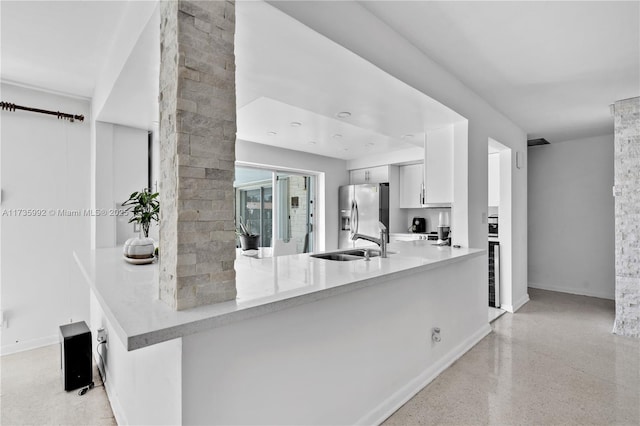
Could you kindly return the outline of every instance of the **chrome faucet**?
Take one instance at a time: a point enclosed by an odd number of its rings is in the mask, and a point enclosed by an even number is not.
[[[387,255],[387,242],[386,233],[387,229],[385,225],[380,221],[378,224],[380,231],[380,238],[378,238],[362,234],[356,233],[351,234],[350,238],[353,242],[359,239],[367,240],[376,244],[380,247],[381,251],[381,257],[386,259]]]

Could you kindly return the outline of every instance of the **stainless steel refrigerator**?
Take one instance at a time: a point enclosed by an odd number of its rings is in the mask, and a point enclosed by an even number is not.
[[[378,222],[382,222],[387,227],[387,242],[389,235],[389,184],[384,182],[379,184],[365,184],[341,186],[339,190],[339,209],[340,213],[339,232],[339,249],[362,246],[372,244],[365,240],[351,241],[350,234],[359,233],[379,238],[380,232]]]

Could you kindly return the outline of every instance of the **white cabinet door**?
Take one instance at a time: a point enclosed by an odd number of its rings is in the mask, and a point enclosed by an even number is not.
[[[350,184],[378,183],[389,182],[389,166],[380,166],[363,169],[356,169],[350,171]]]
[[[369,173],[368,178],[368,183],[378,183],[389,182],[389,166],[380,166],[378,167],[373,167],[368,169]]]
[[[454,132],[453,125],[427,132],[425,143],[425,173],[426,203],[453,203],[453,154]]]
[[[500,154],[498,153],[488,155],[488,206],[500,206]]]
[[[421,206],[423,178],[424,178],[423,164],[412,164],[399,167],[400,199],[400,208],[420,208]]]
[[[356,170],[351,170],[350,173],[350,184],[360,184],[367,183],[366,179],[367,175],[367,169],[358,169]]]

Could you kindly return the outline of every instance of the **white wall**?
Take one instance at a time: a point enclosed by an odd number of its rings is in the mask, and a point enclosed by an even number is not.
[[[500,153],[493,153],[488,155],[488,207],[500,207]]]
[[[93,338],[93,349],[96,365],[103,365],[106,376],[105,386],[114,415],[118,424],[125,425],[181,425],[182,397],[182,339],[175,339],[132,351],[128,351],[113,329],[92,290],[86,302],[90,305],[90,318],[89,327],[95,337],[99,328],[104,328],[107,334],[107,343],[101,347],[98,356],[97,343]]]
[[[138,126],[150,129],[155,125],[149,120],[160,120],[157,116],[157,79],[155,86],[148,76],[158,74],[153,72],[145,73],[149,68],[159,66],[159,52],[152,50],[145,51],[159,31],[158,0],[127,2],[127,9],[122,18],[114,28],[114,39],[103,68],[98,76],[91,101],[91,108],[94,118],[91,122],[90,140],[91,150],[91,163],[90,177],[92,190],[91,197],[91,207],[95,209],[103,208],[102,201],[97,198],[104,188],[104,182],[99,182],[100,177],[104,177],[104,170],[98,170],[98,160],[105,162],[104,156],[109,156],[97,145],[98,127],[96,120],[123,123],[116,118],[122,119],[125,124],[132,126],[135,119],[141,121]],[[115,244],[114,231],[94,216],[91,220],[91,247],[109,247]]]
[[[381,153],[364,157],[353,159],[347,161],[347,168],[351,170],[390,164],[395,164],[412,163],[424,161],[424,147],[413,147],[407,149],[396,151],[389,153]]]
[[[159,192],[160,161],[160,154],[159,131],[159,126],[157,123],[152,126],[152,130],[151,165],[151,192]],[[159,241],[159,224],[152,224],[150,228],[149,236],[157,242]]]
[[[264,145],[241,140],[236,140],[236,160],[245,164],[260,165],[266,165],[276,168],[323,173],[318,180],[318,204],[316,208],[317,219],[316,226],[319,250],[329,250],[338,248],[338,186],[349,184],[349,177],[346,167],[346,161],[342,160]],[[320,225],[324,222],[324,228]]]
[[[2,355],[58,342],[58,325],[88,319],[88,291],[72,257],[72,248],[86,250],[89,245],[90,226],[89,216],[64,216],[50,209],[82,210],[90,208],[90,112],[89,101],[10,85],[2,84],[2,100],[26,106],[85,115],[85,121],[71,123],[51,116],[21,111],[12,112],[1,111],[1,152],[2,210],[7,213],[13,209],[43,209],[45,216],[33,217],[1,216],[0,303],[5,319],[2,330]]]
[[[122,208],[121,204],[135,191],[140,191],[148,187],[148,131],[124,126],[114,125],[113,140],[113,194],[114,208]],[[124,244],[127,239],[138,235],[133,229],[133,224],[128,223],[128,216],[116,216],[116,245]]]
[[[397,276],[387,281],[327,298],[183,337],[182,378],[183,424],[366,425],[379,424],[491,331],[487,321],[487,296],[477,272],[486,261],[486,257],[480,256],[471,259],[413,274]],[[432,343],[429,329],[439,327],[443,336],[440,343]]]
[[[529,148],[529,189],[528,193],[529,215],[528,231],[529,235],[529,286],[563,292],[613,299],[615,279],[614,260],[614,200],[612,193],[614,174],[614,158],[613,134]]]
[[[92,193],[92,204],[96,210],[112,208],[113,176],[112,176],[113,150],[113,125],[94,121],[93,124],[95,132],[95,154],[92,154],[95,172],[95,189]],[[95,243],[94,247],[111,247],[115,246],[115,221],[109,217],[93,217],[92,230],[95,236]]]
[[[108,123],[96,122],[96,209],[108,210],[122,209],[121,203],[127,199],[132,192],[139,191],[147,186],[148,178],[148,130],[137,129]],[[96,247],[113,247],[123,243],[129,238],[137,235],[133,230],[133,224],[127,224],[128,217],[108,214],[96,217]]]
[[[455,163],[454,168],[454,197],[457,208],[453,213],[452,226],[454,244],[458,240],[472,247],[487,247],[487,223],[483,219],[487,213],[487,161],[488,139],[492,138],[523,155],[523,169],[514,169],[511,176],[513,201],[511,242],[513,251],[512,292],[509,305],[516,310],[528,300],[527,289],[527,153],[525,132],[493,108],[456,78],[356,2],[315,2],[311,8],[307,2],[290,2],[270,1],[269,3],[343,46],[397,78],[414,87],[468,119],[468,147],[454,146]],[[469,191],[458,193],[463,187]]]

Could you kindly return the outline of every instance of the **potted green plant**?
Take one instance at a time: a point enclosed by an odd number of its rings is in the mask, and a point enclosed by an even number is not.
[[[243,223],[243,219],[241,217],[236,232],[240,240],[240,246],[243,251],[250,250],[257,250],[259,247],[259,234],[253,234],[250,229],[250,225]]]
[[[141,233],[138,237],[132,238],[126,241],[124,247],[124,256],[130,259],[152,259],[154,256],[154,240],[149,237],[149,230],[151,223],[159,221],[159,210],[160,204],[158,200],[159,193],[152,193],[146,188],[141,191],[132,193],[129,198],[121,205],[132,215],[127,223],[136,223],[140,225]]]

